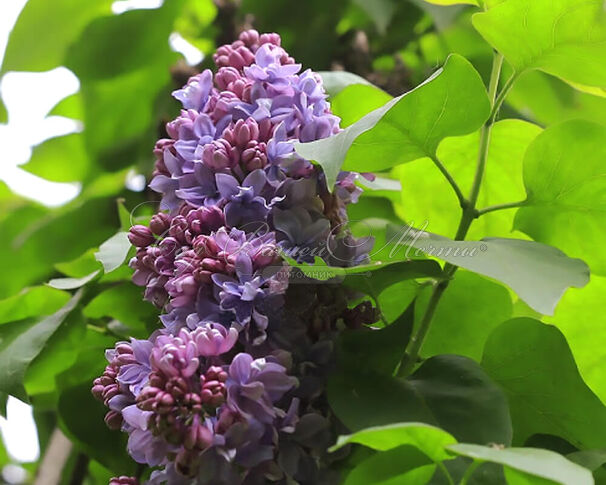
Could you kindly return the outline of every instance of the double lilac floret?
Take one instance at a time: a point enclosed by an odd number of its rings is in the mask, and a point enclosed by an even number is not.
[[[296,385],[296,379],[286,374],[286,368],[271,356],[256,359],[245,353],[234,354],[232,350],[238,338],[238,331],[233,328],[229,330],[218,324],[208,324],[195,330],[181,329],[175,336],[168,334],[157,334],[149,341],[120,342],[108,355],[109,364],[104,375],[95,381],[93,394],[112,408],[106,420],[115,428],[120,428],[129,433],[128,451],[136,461],[152,466],[173,462],[182,476],[194,476],[202,453],[213,448],[234,460],[248,459],[238,455],[235,449],[241,442],[251,447],[250,439],[256,440],[258,446],[268,446],[260,441],[269,433],[276,433],[285,414],[274,405]],[[144,347],[143,363],[138,363],[134,355],[136,345]],[[122,420],[114,419],[118,410]],[[128,369],[134,365],[138,369]]]

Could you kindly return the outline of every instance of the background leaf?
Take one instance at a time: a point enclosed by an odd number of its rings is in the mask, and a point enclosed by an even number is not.
[[[418,225],[428,222],[427,230],[440,234],[452,235],[456,233],[457,219],[451,216],[460,210],[460,202],[442,174],[430,159],[425,158],[408,164],[404,164],[394,169],[394,173],[400,180],[403,188],[400,199],[396,205],[397,213],[405,220]],[[491,142],[484,179],[478,199],[478,208],[522,200],[526,197],[523,179],[523,163],[524,155],[529,145],[542,130],[539,126],[520,120],[508,119],[499,121],[494,125],[491,134]],[[437,151],[437,156],[454,178],[464,194],[468,194],[471,189],[475,171],[480,139],[479,131],[466,136],[445,138],[440,144]],[[488,236],[511,237],[515,211],[511,209],[486,214],[474,221],[468,234],[468,239],[478,239]]]
[[[22,321],[4,325],[0,329],[0,390],[13,395],[22,400],[27,400],[27,396],[23,387],[23,379],[30,362],[40,353],[46,342],[75,308],[81,297],[81,293],[77,293],[67,304],[54,314],[39,321]]]
[[[606,146],[602,143],[606,136],[606,127],[585,121],[569,121],[546,129],[529,147],[524,162],[524,180],[528,196],[526,203],[516,214],[515,227],[531,236],[535,240],[558,246],[572,256],[582,256],[596,274],[606,275],[606,260],[602,251],[598,250],[606,241],[606,220],[604,216],[606,185],[604,174],[603,161],[606,157]]]
[[[44,0],[29,0],[20,15],[15,26],[10,35],[2,66],[2,71],[43,71],[51,69],[63,63],[65,53],[70,44],[75,40],[89,22],[96,17],[110,11],[111,0],[102,0],[84,4],[77,0],[57,0],[50,3]],[[44,29],[40,29],[40,25],[44,25]]]

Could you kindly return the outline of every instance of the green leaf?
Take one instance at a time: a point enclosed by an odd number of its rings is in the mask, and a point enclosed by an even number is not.
[[[333,452],[350,443],[358,443],[379,451],[387,451],[403,445],[410,445],[422,452],[434,462],[440,462],[451,458],[444,448],[448,445],[457,443],[456,439],[445,431],[437,427],[421,423],[400,423],[391,425],[368,428],[349,435],[340,436],[337,442],[329,451]]]
[[[35,147],[32,152],[32,156],[29,162],[22,167],[29,172],[51,181],[60,182],[67,182],[80,181],[89,178],[91,174],[91,163],[86,151],[84,144],[84,139],[82,134],[71,134],[69,135],[52,138]]]
[[[491,381],[478,364],[464,357],[447,355],[430,358],[407,380],[377,374],[341,371],[330,378],[328,388],[329,401],[334,412],[350,430],[355,431],[370,427],[413,421],[439,426],[460,440],[479,443],[496,442],[509,444],[512,432],[506,398],[499,387]]]
[[[23,386],[23,379],[26,371],[32,360],[40,353],[47,341],[62,324],[77,305],[83,295],[78,291],[65,306],[52,315],[37,321],[22,321],[4,325],[0,329],[0,391],[11,394],[22,400],[27,401],[27,395]]]
[[[95,278],[99,273],[99,270],[97,270],[83,277],[79,278],[58,278],[52,279],[46,284],[52,288],[63,290],[70,290],[80,288],[84,286]]]
[[[84,316],[91,318],[97,318],[110,317],[117,320],[128,327],[132,333],[131,336],[139,338],[146,338],[150,331],[158,327],[153,325],[158,322],[158,310],[151,304],[143,300],[141,289],[130,282],[127,282],[113,287],[102,292],[93,299],[88,304],[84,309]]]
[[[58,0],[51,2],[44,0],[29,0],[25,5],[9,37],[1,72],[12,71],[45,71],[63,64],[65,53],[70,44],[75,41],[86,25],[96,17],[110,12],[111,0],[103,0],[84,3],[78,0]]]
[[[376,454],[357,465],[346,477],[343,485],[367,485],[371,483],[375,485],[417,485],[423,483],[428,483],[435,471],[436,465],[431,463],[425,455],[414,448],[404,445],[404,446]]]
[[[559,250],[553,247],[531,241],[499,238],[486,238],[481,241],[454,241],[444,237],[420,231],[411,230],[405,234],[412,239],[402,241],[405,245],[416,248],[420,252],[431,255],[455,265],[494,279],[506,284],[533,309],[543,314],[552,314],[560,298],[568,287],[583,287],[589,280],[589,269],[583,261],[569,258]]]
[[[569,121],[548,128],[529,146],[524,162],[524,180],[528,196],[526,203],[516,214],[515,227],[538,241],[558,246],[572,256],[583,257],[595,274],[606,275],[606,254],[598,249],[606,243],[606,200],[604,196],[606,189],[603,162],[606,157],[606,127],[586,121]]]
[[[301,156],[319,163],[326,174],[328,186],[332,188],[340,169],[360,171],[378,171],[427,156],[434,156],[439,143],[444,137],[462,135],[475,131],[482,125],[488,116],[490,107],[484,86],[479,75],[468,61],[457,55],[450,55],[443,68],[415,89],[389,102],[381,108],[370,113],[335,136],[309,143],[297,143],[295,149]]]
[[[606,359],[606,348],[603,344],[606,340],[606,328],[601,317],[606,291],[606,278],[593,276],[587,286],[581,290],[571,290],[565,294],[553,317],[546,320],[553,324],[564,334],[572,352],[580,373],[586,383],[600,398],[602,402],[606,402],[606,369],[603,364]]]
[[[73,365],[77,357],[77,353],[74,349],[82,349],[86,333],[86,326],[81,311],[74,311],[67,317],[65,321],[47,342],[45,346],[40,353],[31,363],[27,369],[24,379],[24,385],[28,395],[33,396],[39,394],[52,393],[56,389],[55,377],[59,374]]]
[[[350,368],[360,365],[363,369],[381,374],[392,375],[403,356],[406,346],[410,339],[414,322],[414,300],[398,319],[381,329],[365,328],[343,332],[339,340],[340,362]]]
[[[494,331],[487,341],[482,360],[482,365],[489,375],[502,386],[508,396],[515,433],[514,443],[520,444],[535,433],[550,434],[562,437],[578,448],[598,448],[606,446],[606,408],[585,384],[580,376],[569,348],[563,335],[557,328],[529,318],[520,318],[506,321]]]
[[[478,199],[478,208],[517,201],[524,200],[526,195],[523,180],[523,163],[524,155],[529,145],[542,130],[536,125],[520,120],[507,119],[498,122],[492,127],[491,142],[483,181]],[[396,204],[398,213],[406,220],[418,224],[428,221],[427,230],[440,234],[456,234],[458,219],[451,216],[460,210],[460,202],[442,174],[430,159],[425,158],[409,164],[405,164],[394,169],[394,173],[400,180],[403,188],[400,201]],[[439,159],[454,178],[464,194],[469,194],[474,180],[480,136],[479,131],[466,136],[447,138],[440,143],[437,153]],[[515,209],[491,212],[474,221],[468,234],[468,239],[477,239],[488,236],[510,237],[515,214]]]
[[[369,85],[355,84],[346,87],[335,96],[331,101],[331,106],[333,113],[341,118],[340,126],[344,128],[358,121],[365,115],[374,110],[379,108],[392,99],[390,95],[375,86]]]
[[[102,263],[105,273],[111,272],[120,267],[124,262],[131,247],[127,232],[119,232],[99,246],[99,251],[95,254],[95,258]]]
[[[145,67],[150,61],[157,62],[161,58],[173,57],[169,48],[168,39],[175,17],[183,4],[183,0],[176,0],[165,3],[163,7],[156,9],[139,9],[128,11],[120,15],[113,15],[97,18],[88,25],[76,43],[72,44],[67,54],[65,65],[76,73],[80,79],[99,79],[110,78]]]
[[[464,272],[459,272],[449,286],[442,298],[434,316],[433,322],[425,339],[421,354],[426,357],[439,354],[455,354],[467,356],[477,361],[481,359],[484,343],[493,329],[501,323],[511,318],[513,309],[510,295],[506,288],[472,273]]]
[[[448,450],[459,455],[468,457],[478,461],[488,461],[504,465],[509,484],[538,483],[545,483],[532,481],[523,482],[510,480],[508,474],[509,469],[517,470],[526,474],[546,479],[562,485],[593,485],[594,481],[590,471],[568,460],[557,453],[547,450],[531,448],[508,448],[504,449],[462,443],[448,446]],[[517,473],[512,475],[518,477]]]
[[[518,73],[531,69],[539,69],[568,81],[591,86],[606,87],[606,28],[602,0],[508,0],[483,13],[476,14],[473,18],[474,26],[492,46],[501,52]]]
[[[574,452],[567,455],[567,458],[571,461],[592,471],[594,471],[606,464],[606,449],[601,449],[597,450],[587,450]]]
[[[19,294],[0,301],[0,322],[1,324],[33,317],[49,315],[55,312],[65,305],[69,299],[69,293],[44,286],[39,286],[25,289]]]

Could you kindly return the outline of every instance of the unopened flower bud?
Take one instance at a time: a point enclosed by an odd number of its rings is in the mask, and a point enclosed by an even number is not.
[[[165,235],[168,230],[170,226],[170,215],[163,213],[156,213],[151,219],[149,227],[152,232],[158,236]]]
[[[155,242],[155,238],[152,232],[148,227],[141,225],[135,225],[130,228],[128,235],[129,240],[134,246],[142,248],[149,246]]]

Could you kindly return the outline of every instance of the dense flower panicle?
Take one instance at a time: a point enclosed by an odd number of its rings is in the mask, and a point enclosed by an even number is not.
[[[319,75],[298,65],[281,46],[280,36],[248,30],[234,43],[220,47],[213,57],[219,71],[214,75],[209,69],[190,78],[186,85],[172,94],[183,105],[180,114],[165,127],[169,138],[159,140],[153,150],[156,160],[150,187],[162,195],[159,212],[145,225],[133,225],[127,238],[138,249],[129,264],[134,270],[133,282],[145,288],[144,298],[162,309],[162,327],[145,340],[120,342],[106,354],[108,365],[91,390],[109,409],[105,419],[108,426],[129,433],[128,450],[135,461],[155,468],[148,483],[229,485],[334,483],[326,464],[332,460],[325,451],[339,429],[325,401],[326,376],[334,363],[334,337],[340,328],[357,328],[377,320],[376,310],[366,301],[350,309],[351,294],[337,285],[289,285],[289,276],[298,271],[285,265],[285,255],[299,262],[314,262],[317,256],[332,266],[350,266],[366,262],[373,240],[357,240],[348,232],[346,205],[356,202],[361,190],[355,182],[362,176],[372,181],[372,175],[342,172],[331,192],[320,168],[296,154],[293,145],[338,134],[340,120],[332,114]],[[112,485],[134,485],[134,478],[112,478]]]
[[[275,407],[276,403],[297,384],[296,378],[287,375],[287,369],[273,356],[255,359],[246,353],[233,354],[232,350],[238,338],[238,332],[218,324],[208,324],[195,330],[181,329],[176,336],[164,333],[157,334],[149,341],[135,341],[131,344],[120,342],[107,355],[109,364],[104,375],[95,381],[92,393],[112,409],[107,415],[121,414],[121,421],[110,424],[129,433],[128,451],[136,461],[153,466],[172,462],[183,476],[195,476],[201,455],[211,447],[236,461],[247,461],[256,465],[255,447],[267,448],[266,455],[273,456],[277,433],[284,430],[284,419],[287,413]]]

